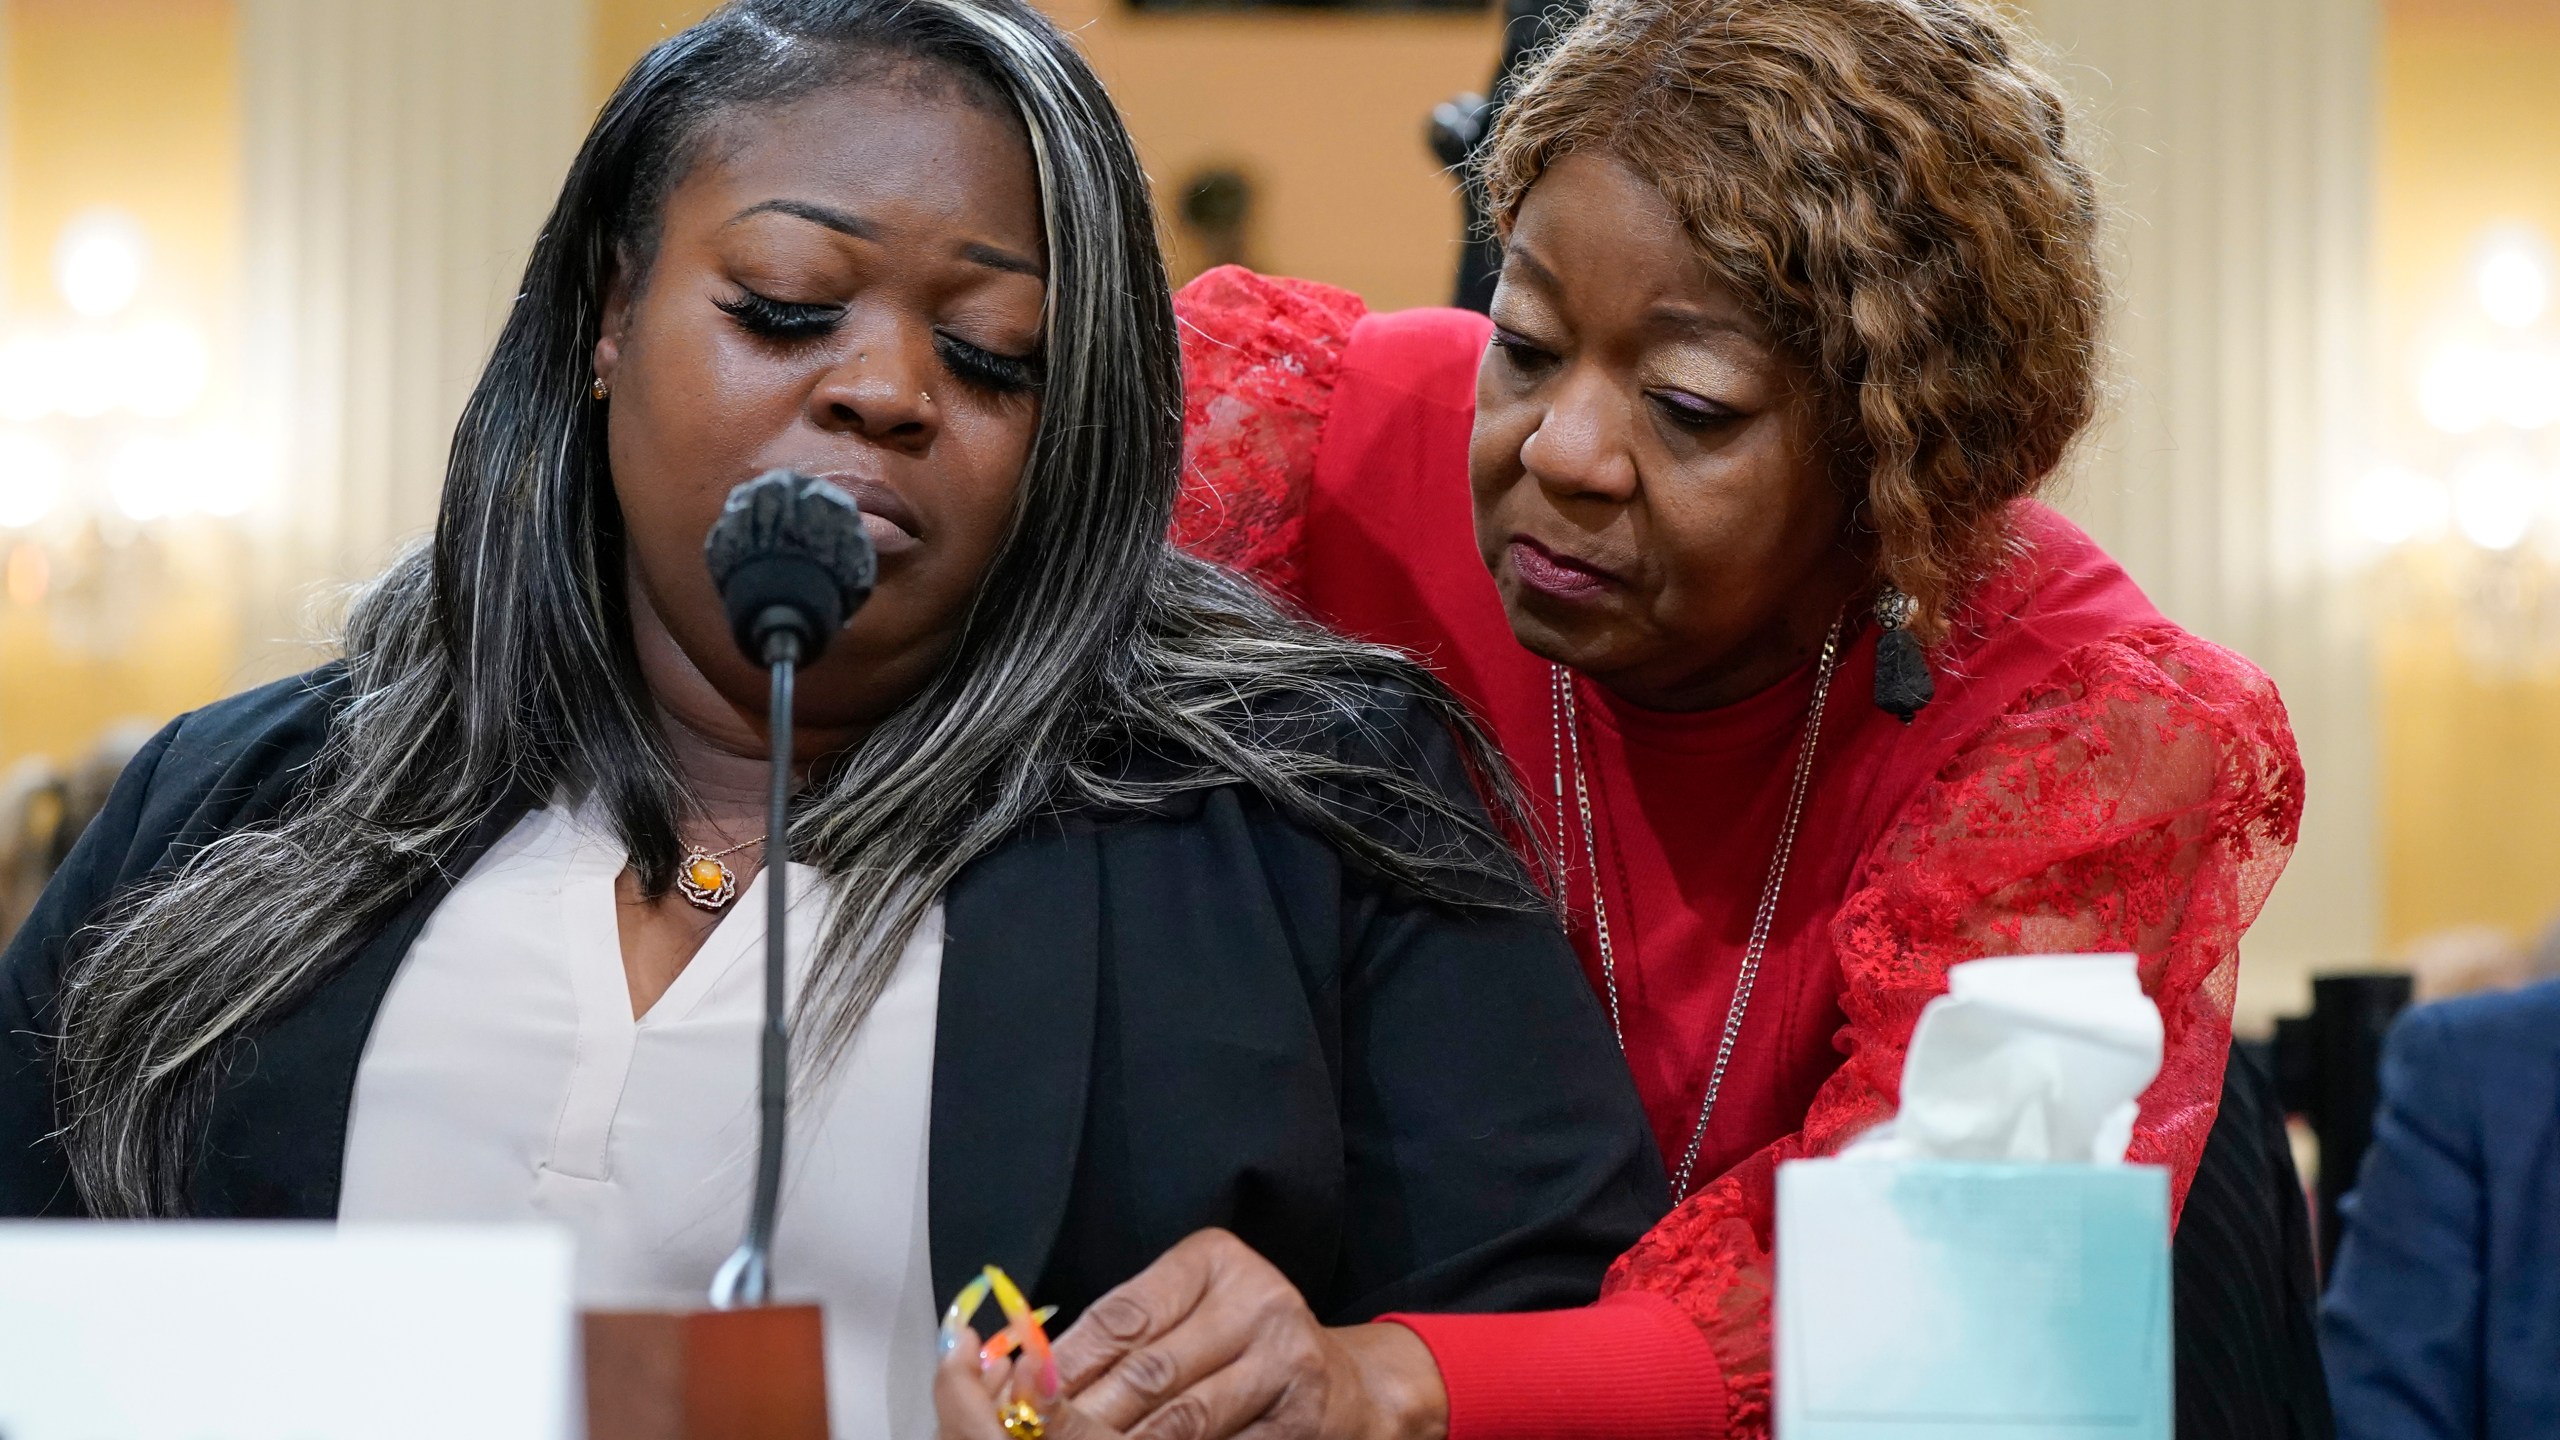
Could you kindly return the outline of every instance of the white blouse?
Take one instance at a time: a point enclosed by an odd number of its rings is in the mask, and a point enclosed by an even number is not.
[[[644,1017],[633,1018],[617,928],[614,885],[627,857],[608,825],[555,806],[532,812],[472,868],[424,927],[389,990],[360,1063],[346,1145],[339,1218],[348,1221],[549,1221],[575,1232],[579,1301],[588,1306],[700,1306],[718,1267],[741,1240],[752,1184],[766,871],[744,887],[701,949]],[[850,1047],[807,1103],[795,1097],[774,1261],[779,1298],[824,1304],[833,1431],[842,1437],[928,1435],[936,1316],[927,1239],[927,1134],[944,916],[936,905]],[[816,871],[791,864],[791,978],[795,998],[826,910]]]

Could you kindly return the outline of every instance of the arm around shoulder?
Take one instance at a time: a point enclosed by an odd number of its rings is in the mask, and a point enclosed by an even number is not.
[[[1224,266],[1202,274],[1175,295],[1185,386],[1184,479],[1172,532],[1175,544],[1201,557],[1244,571],[1281,594],[1293,593],[1298,573],[1297,551],[1321,440],[1352,331],[1367,310],[1357,295],[1336,288]]]
[[[1402,847],[1476,854],[1483,876],[1456,900],[1427,900],[1355,863],[1346,868],[1343,951],[1343,1118],[1351,1200],[1339,1320],[1369,1318],[1387,1310],[1512,1311],[1581,1304],[1594,1297],[1609,1263],[1668,1206],[1662,1172],[1632,1083],[1569,944],[1507,847],[1488,829],[1471,836],[1432,834],[1433,816],[1409,817],[1391,805],[1362,817],[1364,827],[1399,828]],[[1481,816],[1470,769],[1446,724],[1419,697],[1388,696],[1364,718],[1357,747]]]

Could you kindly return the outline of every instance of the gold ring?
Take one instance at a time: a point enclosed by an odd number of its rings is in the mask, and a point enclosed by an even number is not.
[[[1005,1402],[998,1407],[999,1424],[1013,1440],[1045,1440],[1045,1418],[1026,1400],[1016,1397]]]

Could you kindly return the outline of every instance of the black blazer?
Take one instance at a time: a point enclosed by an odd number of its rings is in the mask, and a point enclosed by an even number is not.
[[[1068,815],[1030,828],[967,868],[948,889],[930,1123],[929,1226],[935,1284],[947,1296],[983,1263],[999,1263],[1071,1315],[1196,1228],[1229,1227],[1288,1274],[1320,1316],[1344,1322],[1396,1309],[1499,1310],[1573,1305],[1592,1299],[1607,1265],[1668,1207],[1662,1171],[1631,1083],[1566,942],[1543,915],[1448,910],[1399,893],[1240,786],[1192,792],[1144,813]],[[217,836],[270,819],[293,798],[345,686],[332,668],[229,699],[171,723],[135,759],[0,963],[0,1215],[77,1215],[57,1129],[54,998],[67,944],[106,900]],[[213,1101],[190,1198],[202,1217],[333,1217],[355,1074],[378,1006],[421,926],[458,879],[525,811],[521,803],[492,814],[379,929],[300,1004],[236,1047]],[[1447,737],[1385,697],[1366,723],[1327,728],[1344,745],[1380,734],[1455,794],[1467,784]]]

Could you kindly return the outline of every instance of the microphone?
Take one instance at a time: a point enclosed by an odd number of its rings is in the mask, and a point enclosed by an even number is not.
[[[788,1081],[786,908],[793,699],[797,664],[816,660],[870,595],[876,578],[876,558],[857,503],[832,485],[779,468],[733,489],[705,542],[706,560],[736,642],[750,661],[770,671],[770,780],[765,865],[768,894],[764,1015],[760,1054],[757,1166],[747,1235],[714,1278],[709,1301],[720,1310],[766,1305],[772,1297],[772,1249],[783,1162]]]
[[[841,490],[793,471],[778,468],[733,489],[706,540],[705,557],[738,645],[750,660],[767,668],[783,658],[774,647],[788,634],[797,644],[793,663],[814,661],[870,595],[876,576],[876,557],[857,504]]]

